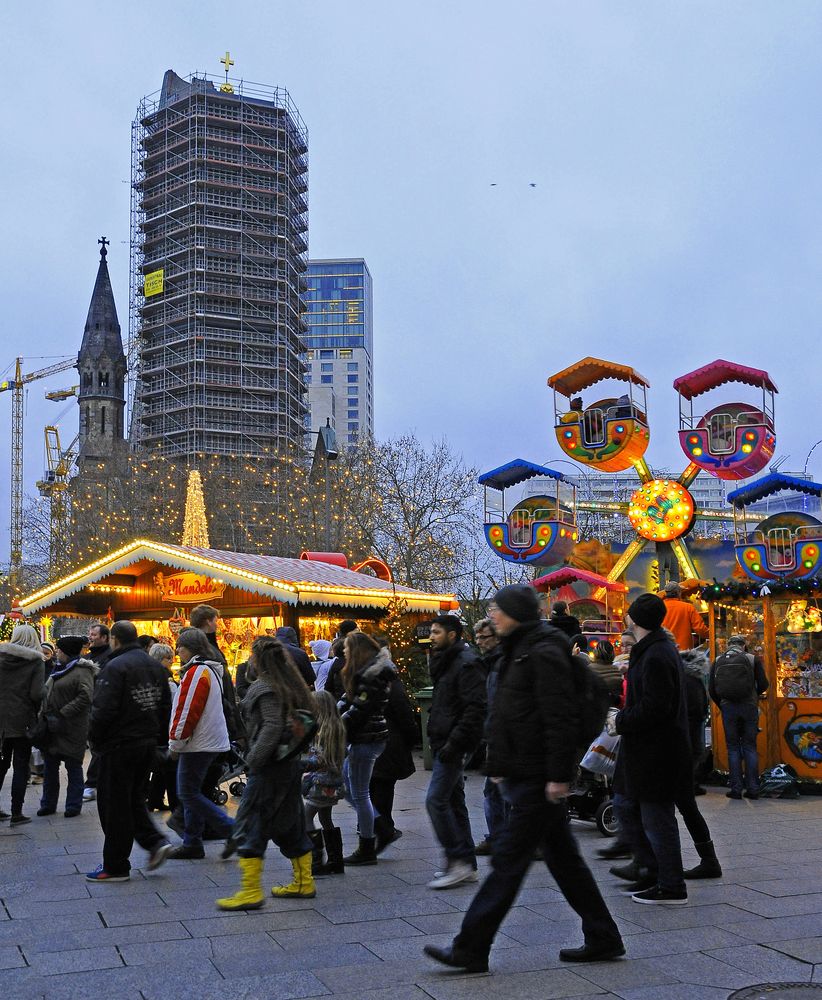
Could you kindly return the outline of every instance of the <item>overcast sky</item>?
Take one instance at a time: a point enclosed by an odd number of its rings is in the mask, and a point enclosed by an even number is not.
[[[288,88],[309,129],[310,256],[364,256],[374,277],[376,426],[380,438],[413,429],[424,439],[445,434],[470,463],[486,470],[517,456],[539,461],[557,457],[547,376],[587,354],[631,364],[650,379],[651,461],[678,469],[686,463],[677,445],[674,378],[720,356],[769,370],[777,384],[777,452],[791,455],[784,468],[801,472],[808,450],[822,433],[815,402],[822,292],[822,142],[820,135],[822,4],[808,0],[593,2],[427,0],[401,5],[378,0],[224,3],[203,0],[158,5],[8,0],[0,15],[4,77],[0,113],[0,278],[3,352],[0,370],[22,353],[30,370],[49,363],[35,358],[77,352],[96,270],[98,235],[111,238],[109,259],[122,327],[127,328],[130,126],[139,98],[160,88],[164,70],[221,72],[219,57],[230,48],[236,77]],[[64,407],[42,401],[45,389],[73,383],[73,373],[33,385],[27,397],[27,490],[42,471],[42,426]],[[6,483],[11,399],[0,395],[0,482]],[[60,423],[66,440],[76,432],[76,406]],[[808,468],[822,475],[822,446]]]

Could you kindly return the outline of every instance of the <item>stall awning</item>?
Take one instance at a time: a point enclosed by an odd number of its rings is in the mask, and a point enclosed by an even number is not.
[[[480,485],[502,490],[536,477],[546,477],[565,482],[565,477],[551,468],[528,462],[522,459],[515,459],[507,464],[483,474],[477,479]]]
[[[532,586],[536,589],[543,592],[554,590],[578,582],[586,583],[594,587],[600,587],[613,592],[628,592],[628,586],[616,581],[611,581],[598,574],[570,566],[565,566],[532,581]]]
[[[647,387],[651,384],[640,374],[631,367],[591,357],[586,358],[553,375],[547,381],[548,386],[568,397],[602,380],[609,379],[622,380]]]
[[[727,494],[727,501],[739,507],[744,507],[784,490],[788,490],[816,496],[822,496],[822,484],[806,479],[776,472],[768,475],[756,481]]]
[[[756,387],[764,387],[773,392],[779,392],[766,370],[761,370],[722,360],[717,360],[703,367],[676,379],[673,384],[674,389],[683,397],[688,400],[728,382],[737,382]]]
[[[127,572],[129,566],[149,561],[176,570],[204,574],[215,580],[268,599],[292,605],[307,604],[330,606],[384,608],[393,597],[405,601],[410,611],[438,613],[445,604],[456,606],[454,594],[427,593],[323,562],[191,547],[138,539],[34,593],[20,599],[20,610],[27,615],[39,612],[94,583],[113,574]]]

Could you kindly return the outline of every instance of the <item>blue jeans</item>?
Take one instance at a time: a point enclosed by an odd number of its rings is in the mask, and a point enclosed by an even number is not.
[[[443,762],[436,751],[433,756],[432,774],[426,796],[426,807],[436,837],[443,849],[448,862],[466,861],[476,868],[474,845],[468,812],[465,803],[463,757],[454,762]]]
[[[673,892],[681,892],[687,889],[682,872],[681,846],[673,801],[639,801],[620,795],[615,802],[621,832],[632,847],[637,862],[644,867],[656,872],[658,884],[664,889]]]
[[[81,811],[83,800],[84,779],[82,759],[78,759],[58,756],[45,752],[43,756],[44,763],[43,782],[40,807],[56,811],[60,788],[60,762],[64,762],[67,774],[67,788],[65,800],[65,811]]]
[[[721,711],[727,749],[731,792],[741,793],[743,789],[743,758],[745,767],[745,787],[750,792],[757,793],[759,785],[759,767],[756,743],[758,724],[758,707],[754,704],[723,701],[721,705]]]
[[[470,905],[454,943],[461,951],[472,955],[487,956],[499,926],[513,904],[534,857],[535,849],[541,845],[547,867],[567,901],[581,919],[585,943],[594,946],[618,945],[621,940],[620,933],[579,850],[570,828],[565,803],[551,804],[545,799],[545,779],[505,780],[504,794],[511,807],[508,821],[492,842],[492,868]]]
[[[233,828],[233,820],[218,806],[202,793],[201,787],[209,767],[218,754],[211,752],[182,752],[179,757],[177,772],[177,795],[184,808],[185,828],[183,841],[186,846],[202,847],[203,843],[202,837],[206,822],[217,830],[220,836],[228,838]]]
[[[489,776],[485,781],[483,792],[484,796],[483,805],[488,834],[488,840],[492,841],[497,836],[508,820],[510,812],[510,806],[504,797],[501,783],[492,781]]]
[[[343,775],[346,791],[346,796],[356,812],[359,834],[362,839],[371,839],[375,837],[374,828],[375,812],[370,795],[370,784],[375,762],[385,749],[386,741],[372,743],[362,743],[350,744],[343,767]]]

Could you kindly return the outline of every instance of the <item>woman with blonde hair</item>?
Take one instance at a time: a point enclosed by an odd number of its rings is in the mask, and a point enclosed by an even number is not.
[[[314,695],[317,708],[317,730],[303,762],[304,772],[302,786],[308,835],[312,843],[312,869],[314,876],[344,874],[341,830],[333,824],[332,808],[344,795],[342,772],[346,749],[346,732],[333,696],[329,691],[321,690]],[[319,818],[321,830],[314,829],[314,817]],[[327,863],[323,862],[324,850],[328,857]]]
[[[348,752],[343,771],[347,796],[357,814],[359,841],[357,849],[343,861],[347,865],[372,865],[377,863],[375,828],[375,812],[370,795],[370,782],[376,761],[385,749],[388,737],[388,727],[385,714],[391,683],[396,674],[389,652],[368,635],[359,631],[349,633],[345,639],[345,665],[340,674],[345,691],[339,705],[348,741]]]
[[[30,818],[22,814],[22,810],[29,774],[29,768],[32,746],[28,734],[36,719],[43,693],[45,668],[40,635],[31,625],[21,623],[14,627],[9,642],[0,643],[0,788],[10,767],[13,771],[11,791],[11,826],[30,822]],[[0,810],[0,820],[10,817]]]
[[[292,863],[294,880],[287,886],[274,886],[271,891],[275,897],[313,898],[316,894],[312,873],[312,844],[307,836],[301,791],[302,767],[299,755],[282,760],[280,749],[290,715],[298,710],[316,711],[313,696],[282,643],[274,637],[266,636],[254,640],[248,663],[248,675],[254,677],[241,705],[248,743],[246,758],[249,774],[232,833],[222,854],[225,859],[238,852],[242,884],[235,896],[216,900],[222,910],[254,909],[262,906],[265,896],[262,887],[263,856],[270,839]]]

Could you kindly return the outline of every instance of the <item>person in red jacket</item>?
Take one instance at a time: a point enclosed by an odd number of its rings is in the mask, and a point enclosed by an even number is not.
[[[701,638],[706,638],[708,634],[708,629],[702,618],[691,603],[682,599],[682,591],[679,582],[672,581],[665,585],[664,593],[665,615],[663,626],[673,633],[678,648],[683,651],[694,648],[693,636],[694,632]]]

